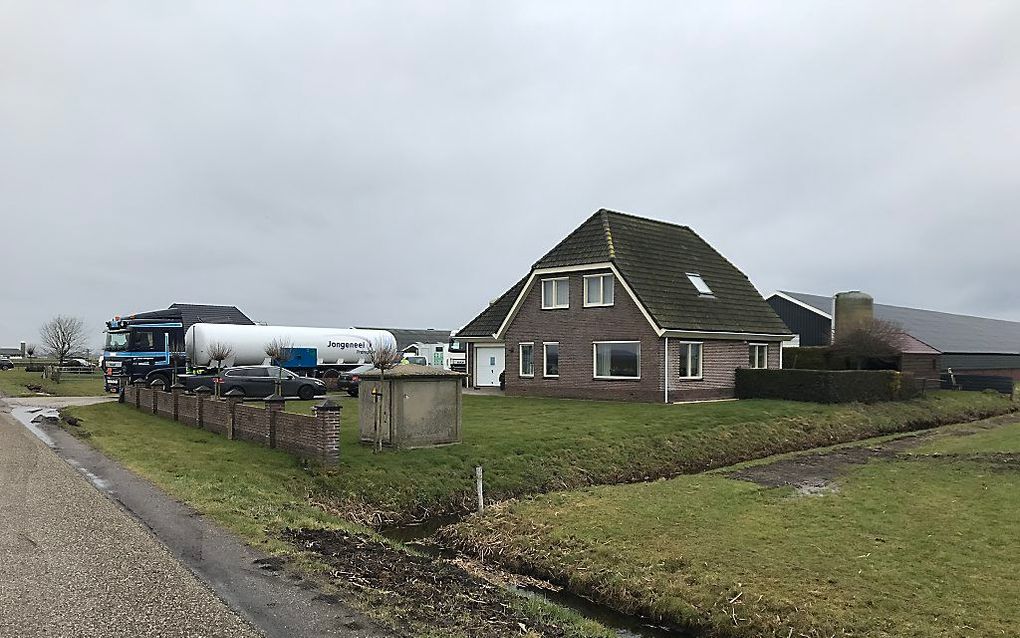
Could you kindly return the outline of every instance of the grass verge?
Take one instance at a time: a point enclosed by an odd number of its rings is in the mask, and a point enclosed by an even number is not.
[[[566,584],[568,588],[626,611],[652,614],[675,624],[725,636],[904,636],[1015,635],[1020,592],[1015,586],[1015,557],[1020,549],[1020,510],[1017,506],[1020,472],[1014,457],[1002,458],[1003,440],[1017,435],[1017,423],[971,435],[957,431],[917,450],[910,459],[876,459],[862,465],[847,466],[830,490],[811,496],[787,487],[769,487],[712,473],[638,485],[601,487],[507,503],[444,532],[450,541],[469,551],[480,551],[503,564]],[[970,456],[923,456],[920,451],[953,447]]]
[[[259,549],[291,562],[296,568],[316,576],[321,585],[403,636],[487,636],[486,627],[495,618],[523,623],[533,635],[562,638],[611,638],[604,627],[553,605],[523,599],[472,578],[458,568],[431,559],[414,556],[362,525],[339,519],[312,504],[319,469],[305,465],[287,454],[242,441],[234,441],[113,402],[65,409],[63,413],[80,419],[77,426],[64,426],[117,461]],[[355,581],[350,568],[338,573],[330,555],[307,551],[306,545],[288,540],[288,530],[315,530],[346,539],[348,548],[360,548],[362,552],[358,565],[364,567],[373,553],[383,552],[388,570],[362,568]],[[443,576],[443,589],[429,588],[411,578],[405,579],[418,587],[394,586],[392,573],[409,573],[398,568],[411,560]],[[435,590],[445,596],[444,601],[467,600],[466,607],[442,617],[442,634],[435,633],[434,601],[423,599],[423,593]]]
[[[38,396],[38,392],[29,390],[26,386],[31,385],[41,386],[41,392],[54,396],[98,396],[103,395],[103,376],[99,373],[88,375],[63,375],[61,383],[56,383],[49,379],[44,379],[42,373],[36,372],[27,372],[22,368],[16,368],[11,370],[0,371],[0,395],[11,397],[23,397]]]
[[[823,405],[799,402],[759,400],[683,405],[667,405],[474,396],[463,397],[463,444],[450,446],[377,454],[359,443],[357,398],[333,396],[343,406],[340,468],[307,475],[306,491],[320,506],[346,519],[374,526],[408,522],[434,516],[471,512],[475,502],[473,467],[483,465],[487,498],[494,500],[601,484],[630,483],[697,472],[772,455],[982,418],[1015,410],[1016,403],[994,393],[940,392],[912,401],[875,404]],[[287,403],[287,411],[307,412],[316,401]]]

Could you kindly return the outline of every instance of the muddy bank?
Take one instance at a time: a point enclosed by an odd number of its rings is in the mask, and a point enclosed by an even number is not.
[[[523,612],[521,598],[503,586],[484,579],[451,561],[410,554],[379,540],[339,530],[299,529],[285,531],[285,537],[300,548],[313,554],[329,566],[332,579],[339,588],[359,590],[371,600],[385,606],[391,622],[407,632],[427,630],[437,635],[454,634],[480,638],[527,635],[560,638],[585,636],[568,623]]]

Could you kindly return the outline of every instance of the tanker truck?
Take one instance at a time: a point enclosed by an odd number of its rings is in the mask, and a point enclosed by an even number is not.
[[[251,365],[277,365],[308,376],[331,377],[369,361],[373,348],[386,347],[396,348],[396,338],[386,330],[224,324],[196,323],[185,332],[185,350],[191,372],[201,373],[230,366]],[[271,361],[265,351],[266,345],[276,339],[288,345],[284,361]],[[215,359],[217,349],[230,351],[222,360]]]

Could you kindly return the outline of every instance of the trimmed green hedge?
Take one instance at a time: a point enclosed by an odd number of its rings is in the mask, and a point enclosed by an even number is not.
[[[787,369],[782,370],[762,369],[737,369],[736,374],[736,397],[742,398],[780,399],[821,403],[840,403],[861,402],[868,403],[908,399],[917,394],[916,386],[911,375],[888,370],[874,371],[843,371]]]

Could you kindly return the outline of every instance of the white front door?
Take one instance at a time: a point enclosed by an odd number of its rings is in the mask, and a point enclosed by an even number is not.
[[[505,347],[498,347],[475,347],[475,386],[480,387],[499,387],[499,375],[505,370]]]

